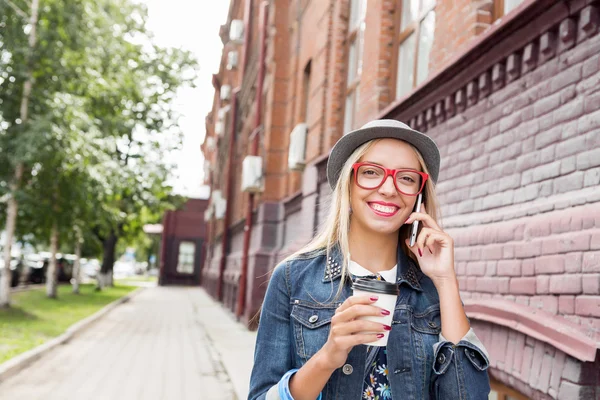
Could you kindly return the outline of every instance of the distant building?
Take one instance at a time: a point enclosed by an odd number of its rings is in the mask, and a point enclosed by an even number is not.
[[[208,204],[208,200],[194,199],[189,199],[181,209],[177,210],[167,211],[163,219],[163,225],[161,243],[159,274],[159,284],[164,285],[201,285],[201,272],[206,253],[206,239],[207,235],[204,214]]]
[[[214,189],[207,215],[211,227],[207,262],[202,274],[204,287],[248,323],[259,310],[269,276],[278,261],[308,241],[325,218],[330,192],[324,172],[330,148],[344,133],[376,118],[396,118],[431,136],[441,149],[442,161],[438,188],[443,226],[456,242],[456,268],[467,315],[492,356],[491,375],[497,399],[600,399],[600,362],[596,354],[600,339],[600,68],[599,1],[565,0],[457,0],[453,1],[417,0],[232,0],[227,22],[219,31],[224,45],[220,71],[213,76],[214,106],[206,118],[207,137],[201,148],[207,160],[207,183]]]

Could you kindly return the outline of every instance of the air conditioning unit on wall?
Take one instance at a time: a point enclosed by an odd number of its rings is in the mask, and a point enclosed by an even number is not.
[[[220,108],[218,112],[218,121],[224,122],[228,112],[230,109],[231,108],[230,105],[226,105],[226,106]]]
[[[216,142],[214,137],[210,136],[208,137],[207,137],[205,141],[206,143],[206,149],[209,151],[214,151],[216,147]]]
[[[212,204],[205,210],[204,215],[204,220],[205,222],[209,222],[212,219],[213,215],[213,208]]]
[[[234,42],[239,43],[243,42],[244,26],[244,24],[242,20],[241,20],[235,19],[237,20],[232,20],[230,24],[229,35],[229,39]]]
[[[263,191],[263,181],[262,158],[258,156],[246,156],[242,164],[242,181],[241,190],[245,192],[255,193],[259,193]]]
[[[231,86],[229,85],[222,85],[220,91],[220,99],[224,101],[226,101],[230,100],[231,96]]]
[[[227,60],[227,64],[226,69],[231,70],[238,67],[238,51],[230,51],[228,54]]]
[[[307,130],[307,123],[301,123],[296,125],[290,134],[290,143],[288,157],[288,169],[294,171],[303,171],[305,166]]]
[[[219,121],[215,123],[215,134],[219,136],[222,136],[224,132],[224,123],[220,121]]]
[[[224,218],[225,212],[226,210],[227,200],[223,198],[220,190],[214,190],[211,198],[211,202],[214,209],[214,215],[216,219],[220,219]]]

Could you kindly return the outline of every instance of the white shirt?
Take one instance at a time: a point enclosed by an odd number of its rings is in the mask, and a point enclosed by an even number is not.
[[[371,275],[376,275],[377,273],[370,271],[350,259],[348,267],[349,272],[353,275],[359,277]],[[397,273],[397,264],[394,267],[388,270],[380,271],[378,273],[386,282],[395,282]]]

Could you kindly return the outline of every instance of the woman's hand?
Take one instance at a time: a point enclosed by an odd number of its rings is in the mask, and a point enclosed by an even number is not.
[[[407,238],[406,243],[419,261],[422,272],[428,276],[433,282],[437,286],[446,282],[452,282],[456,280],[454,265],[454,242],[452,238],[440,228],[430,215],[426,214],[425,205],[423,204],[419,213],[413,212],[405,223],[411,224],[418,219],[423,226],[415,242],[414,246],[410,248],[410,242]]]
[[[347,359],[349,353],[354,346],[375,341],[384,336],[382,332],[391,330],[391,327],[380,323],[359,319],[359,317],[368,316],[376,316],[389,315],[390,311],[382,309],[372,304],[378,300],[377,295],[371,296],[352,296],[345,300],[341,306],[336,310],[335,314],[332,318],[329,336],[327,341],[323,347],[319,352],[322,356],[324,364],[329,369],[334,370],[343,366]]]

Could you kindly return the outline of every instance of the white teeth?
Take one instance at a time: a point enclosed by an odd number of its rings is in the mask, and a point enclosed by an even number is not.
[[[371,204],[371,206],[374,210],[379,211],[384,213],[388,213],[390,214],[395,212],[397,208],[393,207],[385,206],[377,204]]]

